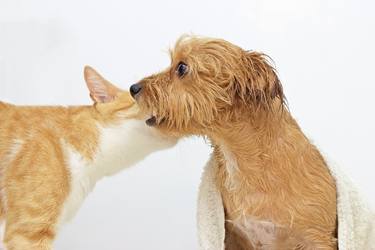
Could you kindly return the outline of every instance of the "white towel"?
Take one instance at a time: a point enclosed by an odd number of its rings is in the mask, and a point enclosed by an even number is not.
[[[338,240],[339,250],[375,250],[375,214],[362,199],[349,179],[338,168],[331,164],[329,167],[332,174],[336,181],[337,193],[338,232]],[[201,250],[224,250],[225,226],[225,221],[224,210],[220,193],[217,189],[214,179],[217,169],[215,161],[212,156],[205,168],[202,178],[199,192],[197,218],[199,243]]]

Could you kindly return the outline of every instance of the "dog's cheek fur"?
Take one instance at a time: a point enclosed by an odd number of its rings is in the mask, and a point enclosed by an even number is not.
[[[208,108],[212,106],[214,102],[214,99],[212,95],[208,95],[205,91],[201,91],[197,86],[191,85],[187,86],[180,82],[175,82],[163,83],[157,81],[159,84],[152,83],[146,84],[145,92],[141,98],[144,105],[147,109],[156,114],[158,121],[159,122],[163,121],[168,128],[174,130],[182,130],[188,126],[196,126],[194,127],[204,126],[211,122],[215,118],[216,111]],[[158,77],[163,78],[163,76],[155,76]]]

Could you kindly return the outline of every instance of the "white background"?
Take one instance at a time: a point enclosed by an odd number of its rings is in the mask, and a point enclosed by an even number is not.
[[[205,1],[194,0],[184,1],[128,1],[100,0],[80,1],[74,0],[54,1],[0,0],[0,99],[18,104],[86,104],[90,103],[82,75],[83,65],[89,64],[95,67],[110,80],[125,88],[146,75],[166,67],[169,62],[168,49],[181,34],[192,32],[196,34],[223,38],[248,49],[264,51],[273,58],[282,80],[291,110],[308,136],[331,158],[340,164],[354,180],[371,203],[375,205],[375,117],[374,82],[375,30],[374,1],[316,0],[303,1],[299,0]],[[174,149],[153,155],[135,167],[127,170],[116,176],[100,181],[72,223],[66,225],[59,235],[55,245],[57,250],[115,250],[120,249],[141,250],[158,249],[162,250],[197,249],[195,222],[196,195],[202,168],[210,152],[209,146],[201,139],[191,138],[183,141]]]

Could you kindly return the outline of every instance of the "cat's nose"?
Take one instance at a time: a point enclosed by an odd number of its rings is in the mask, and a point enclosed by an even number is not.
[[[136,84],[131,85],[130,90],[130,92],[133,98],[135,98],[137,94],[139,94],[142,89],[142,87],[140,83],[136,83]]]

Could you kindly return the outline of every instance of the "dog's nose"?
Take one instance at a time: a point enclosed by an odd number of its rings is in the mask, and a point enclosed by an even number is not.
[[[131,92],[132,97],[134,97],[141,91],[142,87],[140,83],[136,83],[136,84],[131,85],[130,90],[130,94]]]

